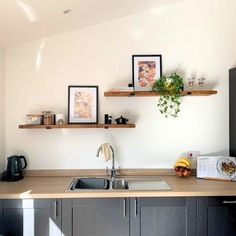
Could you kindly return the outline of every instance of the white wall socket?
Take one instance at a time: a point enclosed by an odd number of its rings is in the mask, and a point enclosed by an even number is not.
[[[187,153],[188,157],[196,158],[196,157],[200,156],[200,151],[188,151]]]
[[[196,169],[197,165],[197,157],[200,156],[200,151],[188,151],[187,154],[188,157],[192,163],[192,168],[195,169]]]

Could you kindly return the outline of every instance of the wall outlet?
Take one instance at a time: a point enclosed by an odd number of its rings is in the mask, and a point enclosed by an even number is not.
[[[188,157],[196,158],[196,157],[200,156],[200,151],[188,151],[187,153]]]
[[[192,163],[192,169],[196,169],[197,167],[197,157],[200,156],[200,151],[188,151],[187,154],[188,157]]]

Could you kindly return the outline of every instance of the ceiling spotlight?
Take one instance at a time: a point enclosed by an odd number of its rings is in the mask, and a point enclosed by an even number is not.
[[[63,14],[69,14],[73,11],[71,9],[67,9],[63,11]]]

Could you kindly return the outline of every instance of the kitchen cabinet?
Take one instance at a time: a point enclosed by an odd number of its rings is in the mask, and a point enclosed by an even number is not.
[[[184,235],[189,236],[196,236],[196,197],[181,197],[165,198],[159,197],[161,198],[131,198],[130,203],[130,236],[165,236],[169,235],[182,236]]]
[[[178,236],[187,235],[192,236],[196,235],[196,198],[176,197],[172,198],[122,198],[100,199],[68,199],[62,200],[62,230],[65,235],[70,236],[74,236],[78,235],[83,236],[87,236],[91,235],[98,236],[161,236],[173,235]]]
[[[0,200],[0,236],[4,235],[3,234],[2,229],[3,225],[2,220],[3,219],[2,214],[2,200]]]
[[[4,236],[61,236],[61,200],[55,199],[42,199],[38,200],[30,199],[25,199],[21,200],[2,200],[2,228]]]
[[[182,236],[224,236],[236,236],[236,197],[147,197],[145,198],[110,198],[70,199],[46,199],[0,200],[0,235],[9,236],[60,236],[64,235],[69,236],[136,236],[165,236],[169,235]]]
[[[236,197],[200,197],[197,201],[198,208],[197,210],[198,220],[197,235],[200,236],[236,236]]]
[[[69,236],[112,236],[129,236],[129,199],[125,198],[110,198],[104,199],[62,199],[62,231],[64,235]]]

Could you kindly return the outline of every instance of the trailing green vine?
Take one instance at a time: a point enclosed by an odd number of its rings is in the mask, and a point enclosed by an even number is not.
[[[183,88],[183,78],[176,73],[170,73],[172,74],[168,77],[164,76],[160,77],[161,78],[154,82],[153,87],[153,91],[159,92],[160,96],[159,101],[157,106],[158,106],[161,113],[165,115],[165,117],[178,117],[178,113],[180,112],[181,96],[181,92]]]

